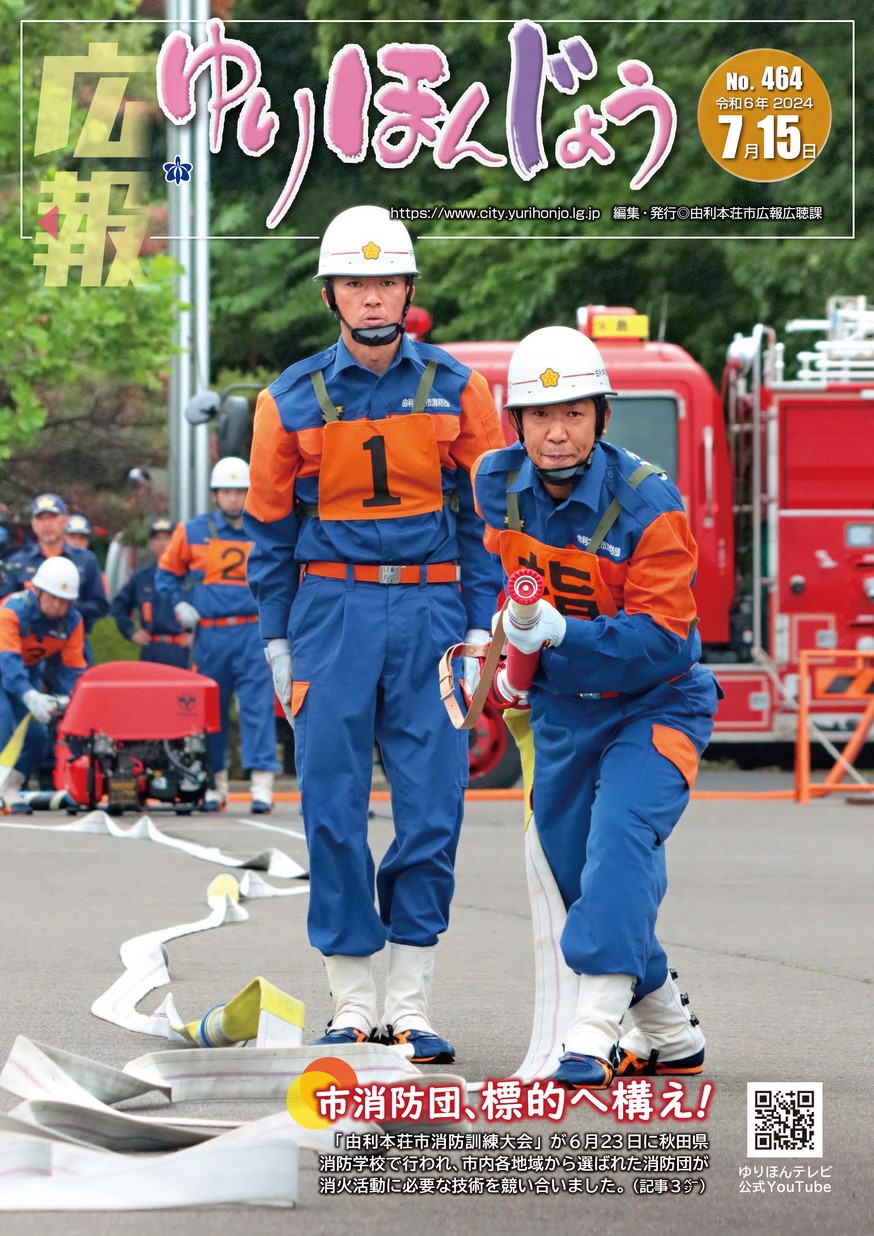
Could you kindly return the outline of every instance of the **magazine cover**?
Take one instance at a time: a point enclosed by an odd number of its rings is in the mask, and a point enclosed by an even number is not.
[[[871,280],[869,16],[807,3],[646,3],[627,9],[403,3],[352,11],[329,0],[284,5],[258,0],[7,0],[2,6],[0,312],[0,830],[8,920],[0,1026],[0,1207],[5,1232],[146,1230],[154,1222],[279,1231],[554,1231],[839,1233],[868,1231],[872,1168],[863,1055],[874,1010],[868,930],[874,670],[874,289]]]

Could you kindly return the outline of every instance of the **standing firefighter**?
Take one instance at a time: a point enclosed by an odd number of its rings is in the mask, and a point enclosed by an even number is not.
[[[251,770],[252,813],[265,813],[271,811],[274,774],[279,767],[276,755],[273,682],[264,658],[255,604],[246,583],[246,563],[252,545],[242,527],[242,512],[249,483],[249,466],[241,458],[225,457],[214,466],[209,482],[218,510],[178,524],[155,572],[156,593],[170,602],[180,627],[195,631],[192,668],[198,668],[219,684],[222,730],[209,738],[209,758],[214,771],[220,806],[226,801],[228,788],[227,760],[230,699],[236,693],[239,709],[242,765]]]
[[[323,1044],[366,1041],[379,1025],[387,1041],[412,1043],[415,1061],[452,1061],[455,1049],[429,1023],[427,1004],[436,942],[447,926],[468,761],[466,737],[451,728],[441,701],[436,666],[442,651],[465,635],[468,643],[484,644],[501,576],[481,543],[483,527],[473,508],[469,469],[480,454],[503,440],[485,379],[434,346],[412,342],[403,332],[417,273],[410,236],[384,209],[362,205],[339,214],[324,232],[317,277],[325,280],[322,297],[340,323],[340,338],[331,348],[289,367],[259,399],[254,426],[252,477],[245,525],[255,544],[248,567],[279,698],[294,719],[296,760],[310,860],[309,936],[323,954],[335,1007]],[[375,876],[379,910],[374,907],[374,863],[366,841],[374,737],[380,746],[391,789],[395,836]],[[371,959],[389,943],[386,999],[380,1015]],[[469,689],[477,671],[466,665]]]
[[[520,443],[485,456],[475,473],[476,502],[486,521],[486,546],[499,556],[508,576],[521,565],[534,566],[547,584],[535,626],[526,631],[508,625],[508,640],[522,653],[542,652],[529,697],[535,756],[533,806],[540,842],[568,913],[560,944],[566,963],[579,977],[578,999],[554,1080],[573,1086],[608,1087],[615,1073],[695,1073],[704,1065],[704,1037],[676,984],[655,933],[656,914],[667,887],[664,844],[686,805],[701,755],[710,737],[719,689],[711,673],[696,664],[701,648],[691,587],[698,557],[678,491],[665,473],[601,439],[611,414],[606,398],[612,392],[602,358],[592,341],[568,327],[550,327],[533,332],[518,345],[510,362],[507,406]]]
[[[31,717],[22,749],[2,788],[7,795],[23,788],[30,773],[46,758],[49,738],[48,725],[59,706],[55,693],[68,696],[85,668],[83,619],[75,606],[79,593],[79,574],[76,567],[64,556],[43,561],[33,576],[30,589],[13,594],[0,603],[0,751],[5,747],[17,725],[29,713]]]
[[[140,648],[140,660],[186,668],[191,660],[192,632],[181,627],[173,611],[173,605],[167,596],[156,592],[155,577],[158,560],[169,545],[176,525],[172,520],[160,516],[151,523],[149,545],[155,560],[134,572],[112,602],[111,615],[122,635]],[[136,626],[133,619],[134,614],[138,614],[140,625]]]

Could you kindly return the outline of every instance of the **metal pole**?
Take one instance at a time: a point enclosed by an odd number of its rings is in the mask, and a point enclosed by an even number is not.
[[[194,187],[194,235],[197,239],[193,242],[195,323],[194,332],[194,391],[201,392],[210,389],[210,283],[209,250],[210,218],[209,201],[210,176],[209,121],[208,105],[209,93],[209,77],[205,71],[199,78],[196,87],[197,110],[194,125],[194,165],[192,176]],[[194,428],[194,501],[197,512],[207,511],[209,500],[208,480],[210,468],[209,431],[207,425]],[[196,42],[205,41],[210,13],[210,0],[195,0],[196,20]]]
[[[179,427],[178,473],[179,485],[179,519],[190,519],[194,513],[192,498],[192,440],[191,427],[185,418],[185,408],[192,393],[191,374],[192,350],[192,315],[191,310],[192,286],[191,234],[192,202],[191,181],[184,181],[170,190],[180,195],[180,218],[178,259],[183,269],[177,280],[177,292],[180,303],[179,316],[178,345],[180,349],[180,378],[177,406],[173,411]],[[192,136],[190,124],[179,127],[179,153],[183,163],[192,163]],[[178,28],[191,34],[191,0],[177,0]]]
[[[178,469],[180,429],[178,420],[179,396],[183,358],[180,354],[174,354],[171,359],[168,389],[168,448],[169,512],[172,518],[178,519],[180,515],[180,502]],[[171,238],[179,236],[180,216],[180,202],[173,183],[169,182],[167,186],[168,214],[168,233]],[[167,161],[173,162],[179,151],[179,129],[169,119],[166,123],[166,139]],[[178,0],[167,0],[166,11],[168,21],[164,33],[169,33],[178,20]],[[169,256],[178,263],[179,257],[178,240],[170,239],[168,243]],[[178,318],[174,330],[174,346],[179,347],[179,325]],[[177,279],[175,283],[176,299],[180,299]]]

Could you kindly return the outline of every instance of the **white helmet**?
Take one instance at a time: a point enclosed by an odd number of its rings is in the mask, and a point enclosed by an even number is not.
[[[79,571],[72,561],[62,556],[43,560],[32,579],[32,587],[48,593],[63,600],[74,601],[79,597]]]
[[[507,379],[508,391],[505,407],[510,409],[569,402],[585,398],[618,394],[611,389],[603,358],[592,340],[576,330],[562,325],[538,329],[526,336],[517,346],[510,360]]]
[[[249,466],[246,461],[239,457],[229,456],[218,461],[212,471],[210,479],[210,489],[213,490],[225,488],[230,489],[248,489],[250,484]]]
[[[338,214],[326,228],[321,245],[317,278],[336,276],[355,276],[364,277],[394,274],[408,276],[418,275],[411,238],[401,221],[391,219],[389,211],[381,207],[357,205]]]

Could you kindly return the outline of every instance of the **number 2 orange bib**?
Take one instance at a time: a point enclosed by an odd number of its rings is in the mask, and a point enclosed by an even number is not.
[[[212,539],[207,542],[204,569],[203,583],[208,585],[219,584],[246,586],[246,565],[252,542],[241,541],[225,541],[218,539]]]

